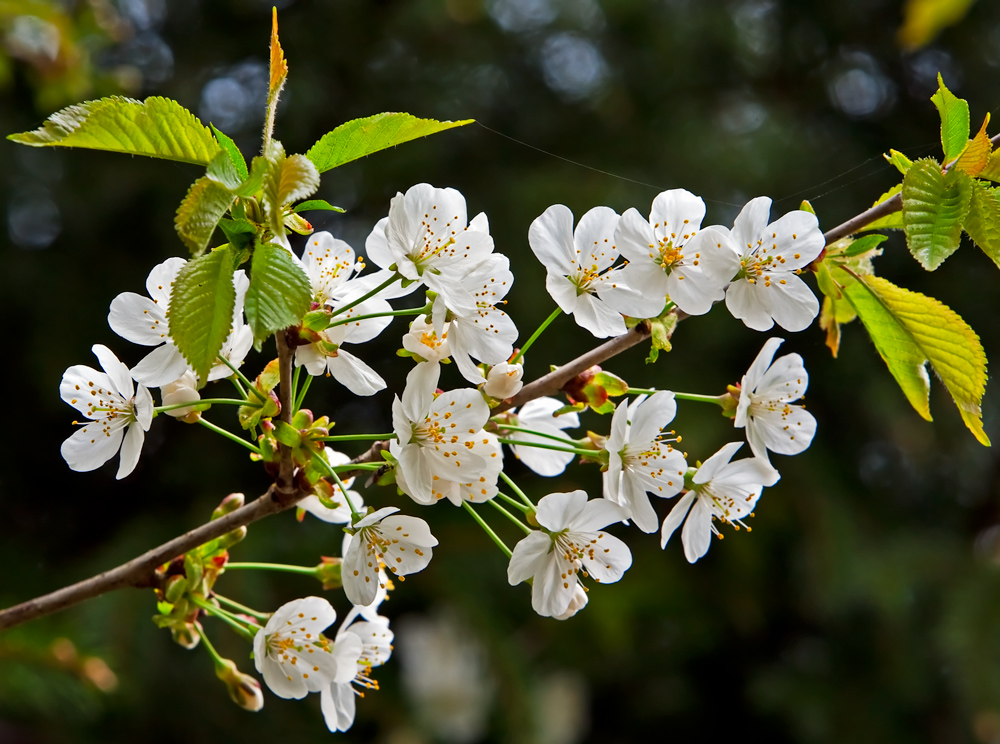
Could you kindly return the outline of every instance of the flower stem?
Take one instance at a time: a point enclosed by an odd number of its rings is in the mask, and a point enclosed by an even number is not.
[[[222,620],[232,627],[237,633],[252,643],[255,635],[255,631],[251,631],[247,623],[231,613],[218,607],[207,601],[195,595],[188,595],[191,602],[209,614],[214,616]]]
[[[332,442],[349,441],[363,441],[392,439],[396,437],[394,433],[376,434],[336,435],[312,438],[316,441]]]
[[[202,417],[198,417],[198,423],[212,431],[233,441],[240,444],[255,453],[260,454],[259,448],[251,443],[209,422]]]
[[[258,570],[279,571],[303,575],[316,576],[316,569],[313,567],[308,567],[283,564],[256,562],[227,562],[225,566],[226,570],[234,569],[241,570]]]
[[[513,514],[494,500],[490,500],[489,503],[527,534],[532,532],[531,528],[526,525]],[[516,503],[512,499],[511,503]]]
[[[709,403],[713,403],[720,406],[723,406],[722,396],[714,396],[673,392],[675,399]],[[641,394],[651,395],[659,391],[655,389],[646,389],[629,387],[626,393],[634,395]]]
[[[534,511],[536,507],[524,493],[505,473],[501,471],[500,476],[504,481],[524,503],[531,511]]]
[[[522,503],[501,492],[498,492],[497,496],[508,503],[512,507],[516,508],[525,513],[531,511],[531,509]]]
[[[498,422],[497,423],[500,429],[511,431],[527,433],[536,436],[553,440],[567,444],[576,444],[579,440],[574,440],[567,437],[555,435],[534,430],[529,428]]]
[[[220,602],[244,614],[250,615],[258,620],[266,621],[270,617],[270,613],[264,613],[256,611],[236,601],[223,596],[213,591],[214,598]]]
[[[305,397],[311,385],[313,377],[310,373],[306,378],[295,400],[294,411],[300,410]],[[302,367],[296,367],[294,374],[296,378],[296,381],[293,385],[293,389],[298,389],[297,384],[297,378]]]
[[[266,395],[257,389],[253,382],[246,377],[239,369],[223,356],[219,356],[218,359],[232,370],[239,379],[246,385],[250,392],[256,396],[262,401],[266,400]]]
[[[332,318],[345,312],[373,297],[383,290],[402,278],[397,272],[395,274],[376,288],[356,299],[332,311],[331,318]],[[335,325],[333,322],[331,325]]]
[[[479,525],[507,556],[509,559],[512,555],[512,552],[504,543],[494,531],[472,507],[468,502],[463,500],[463,506],[472,516]]]
[[[521,348],[516,355],[512,358],[510,364],[517,364],[524,354],[544,331],[563,311],[558,306],[538,328]]]
[[[201,399],[189,402],[154,407],[154,413],[158,414],[177,409],[202,405],[214,405],[218,404],[239,405],[246,405],[246,400],[242,400],[221,398],[215,398],[213,399]]]
[[[294,367],[292,382],[292,388],[293,392],[299,390],[299,384],[301,369],[301,367]],[[295,410],[298,411],[298,398],[297,394],[292,395],[294,396],[296,403]]]
[[[194,625],[206,649],[212,657],[217,666],[221,666],[225,664],[225,661],[217,651],[209,640],[201,623],[195,621]]]
[[[511,445],[519,445],[572,453],[587,457],[593,457],[597,452],[596,450],[570,447],[563,447],[556,445],[552,445],[540,442],[534,442],[517,439],[510,439],[501,437],[497,439],[501,443]]]
[[[356,521],[359,517],[359,513],[355,507],[349,495],[346,487],[334,468],[329,463],[325,456],[318,455],[313,460],[318,462],[322,467],[335,481],[344,495],[350,509],[352,516],[352,521]]]
[[[350,323],[360,322],[365,320],[383,317],[410,316],[415,316],[424,314],[429,311],[427,305],[416,308],[409,308],[400,310],[354,316],[331,322],[327,327],[329,328]]]

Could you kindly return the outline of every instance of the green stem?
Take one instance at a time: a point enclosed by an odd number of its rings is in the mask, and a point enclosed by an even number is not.
[[[411,316],[423,315],[430,311],[426,305],[418,308],[412,308],[387,312],[375,313],[354,316],[331,322],[326,328],[382,317]]]
[[[227,405],[246,405],[246,399],[242,400],[219,398],[211,398],[209,399],[202,399],[189,402],[154,407],[154,414],[164,413],[171,410],[176,410],[181,408],[202,405],[214,405],[218,404]]]
[[[510,431],[527,433],[532,435],[557,441],[569,444],[576,444],[579,440],[574,440],[564,436],[560,436],[533,430],[529,428],[497,422],[499,428]]]
[[[235,374],[247,387],[251,393],[258,397],[261,401],[265,401],[267,397],[266,395],[257,389],[253,382],[246,377],[240,370],[227,359],[219,355],[218,359],[232,370]]]
[[[494,500],[490,500],[489,503],[495,508],[503,514],[523,531],[528,534],[532,533],[532,529],[519,520],[518,518],[501,505]]]
[[[500,475],[501,479],[506,483],[531,511],[533,511],[537,508],[518,486],[501,470]]]
[[[305,396],[309,389],[313,379],[313,377],[310,373],[306,378],[301,390],[296,398],[294,408],[295,411],[300,410]],[[295,367],[295,376],[297,377],[302,367]],[[297,382],[293,387],[293,389],[297,389]]]
[[[463,500],[463,506],[472,516],[479,525],[507,556],[509,559],[512,555],[512,552],[492,529],[483,519],[471,506],[468,502]]]
[[[352,523],[357,520],[360,516],[351,499],[346,488],[336,471],[329,463],[325,456],[319,455],[314,458],[314,461],[319,463],[335,481],[340,488],[347,502],[352,515]]]
[[[348,441],[363,441],[392,439],[396,438],[394,433],[386,434],[369,434],[347,435],[337,435],[321,437],[314,437],[315,441],[333,442]]]
[[[240,444],[253,452],[257,454],[261,454],[259,448],[251,443],[209,422],[202,417],[198,417],[198,423],[212,431],[233,441]]]
[[[558,306],[538,328],[510,361],[511,364],[518,363],[521,358],[524,354],[544,331],[563,311]]]
[[[532,511],[529,507],[505,494],[501,492],[498,492],[497,496],[508,503],[512,507],[516,508],[525,513]]]
[[[316,573],[315,567],[294,566],[294,565],[270,563],[258,562],[227,562],[225,566],[226,570],[234,569],[241,570],[258,570],[279,571],[315,577]]]
[[[245,400],[247,397],[247,393],[243,386],[240,383],[239,379],[235,376],[231,376],[227,379],[229,379],[237,390],[241,397]]]
[[[201,639],[204,646],[218,666],[225,666],[225,661],[217,651],[209,640],[202,626],[199,622],[195,622],[194,625]]]
[[[373,297],[403,277],[397,273],[374,289],[353,301],[342,306],[332,311],[331,318],[335,317],[347,311]]]
[[[209,614],[222,620],[228,624],[239,634],[248,640],[252,643],[256,632],[251,630],[246,622],[231,613],[218,607],[205,600],[193,595],[187,595],[191,602]]]
[[[244,614],[250,615],[258,620],[265,621],[269,619],[270,614],[256,611],[236,601],[223,596],[214,591],[212,596],[222,604],[224,604]]]
[[[499,437],[498,442],[510,445],[519,445],[572,453],[587,457],[593,457],[598,454],[598,450],[590,449],[563,447],[543,443]]]
[[[714,396],[673,392],[675,399],[682,400],[687,400],[699,402],[712,403],[721,406],[723,405],[722,396]],[[661,391],[654,389],[646,389],[629,387],[626,394],[635,395],[642,394],[651,395]]]
[[[299,386],[300,374],[302,368],[298,366],[295,366],[293,371],[292,386],[292,391],[299,391]],[[298,410],[299,406],[299,398],[296,392],[294,398],[296,403],[294,412]]]

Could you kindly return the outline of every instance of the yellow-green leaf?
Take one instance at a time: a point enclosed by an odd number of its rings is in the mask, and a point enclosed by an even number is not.
[[[272,32],[270,46],[270,62],[269,85],[266,106],[264,137],[265,148],[270,141],[272,136],[277,105],[280,94],[288,75],[288,67],[278,37],[278,30],[277,7],[272,7]]]
[[[896,211],[885,216],[865,226],[864,231],[879,229],[903,229],[903,219],[901,211]],[[902,184],[898,184],[885,193],[873,203],[873,207],[884,202],[900,193],[902,189]]]
[[[881,356],[914,409],[927,420],[931,419],[928,400],[929,380],[925,366],[928,361],[953,398],[966,425],[980,443],[989,446],[990,442],[982,426],[980,403],[985,389],[987,360],[979,338],[960,316],[937,300],[896,286],[884,279],[872,276],[863,278],[844,288],[844,294],[864,324]]]
[[[987,114],[980,130],[974,138],[969,140],[958,159],[954,162],[953,167],[961,170],[974,177],[978,176],[987,165],[991,155],[992,143],[986,131],[991,116]]]
[[[909,50],[914,50],[927,44],[943,29],[960,21],[968,11],[974,0],[907,0],[904,13],[904,22],[897,35],[897,39],[902,47]]]
[[[997,196],[996,190],[988,187],[974,180],[969,212],[964,223],[964,229],[981,250],[1000,267],[1000,200]]]
[[[903,224],[909,250],[925,269],[934,270],[959,247],[963,221],[968,213],[972,189],[970,176],[954,168],[944,175],[938,163],[932,159],[923,159],[914,163],[904,178],[902,191],[903,209]]]
[[[970,117],[968,104],[965,100],[958,98],[948,89],[939,72],[938,76],[939,88],[930,99],[938,109],[941,121],[941,138],[945,161],[948,162],[959,156],[969,140],[970,128]]]
[[[370,154],[405,142],[449,129],[470,124],[475,120],[447,121],[438,121],[431,119],[420,119],[406,113],[382,113],[373,116],[348,122],[323,136],[306,154],[321,173]]]
[[[212,133],[192,114],[175,101],[159,97],[148,98],[144,102],[116,96],[78,104],[54,113],[38,130],[9,135],[8,139],[25,145],[78,147],[154,157],[206,166],[221,149]]]
[[[208,245],[216,226],[231,206],[236,197],[224,186],[208,176],[203,176],[194,182],[178,209],[175,218],[175,227],[180,237],[194,255],[200,255]],[[221,153],[222,157],[227,158],[225,154]]]

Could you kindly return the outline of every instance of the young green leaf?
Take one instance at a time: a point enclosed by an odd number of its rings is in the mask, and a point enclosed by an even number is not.
[[[924,159],[914,163],[904,178],[902,191],[903,207],[903,224],[909,250],[925,269],[934,270],[959,247],[963,221],[968,213],[972,189],[971,180],[966,173],[953,169],[943,176],[940,166],[933,159]]]
[[[248,171],[246,162],[242,154],[234,141],[210,123],[211,129],[223,150],[227,153],[238,174],[241,181],[246,180],[248,176]]]
[[[232,327],[235,302],[234,269],[234,254],[231,246],[225,245],[187,262],[177,276],[171,292],[168,314],[171,339],[200,378],[204,380],[213,365]]]
[[[343,214],[346,210],[340,207],[335,206],[324,200],[310,200],[301,203],[295,206],[292,211],[298,213],[309,211],[335,211]]]
[[[903,229],[903,219],[901,211],[896,211],[885,216],[869,224],[862,229],[866,231],[878,229]],[[872,206],[876,206],[892,198],[901,192],[902,188],[902,184],[898,184],[885,193],[874,202]]]
[[[296,264],[288,251],[274,243],[258,245],[254,250],[251,267],[251,279],[245,302],[245,309],[248,322],[254,334],[256,349],[260,349],[263,340],[272,332],[297,324],[309,308],[310,296],[310,283],[303,270]]]
[[[959,156],[969,140],[970,130],[970,117],[968,104],[965,100],[957,98],[945,85],[939,72],[938,76],[939,88],[931,98],[938,111],[941,119],[941,139],[946,163]]]
[[[977,335],[955,312],[935,299],[896,286],[881,278],[872,276],[863,278],[844,288],[844,294],[864,324],[879,352],[914,409],[927,420],[931,419],[928,400],[929,380],[925,366],[928,361],[953,398],[966,425],[980,443],[989,446],[990,442],[982,426],[980,405],[986,382],[986,357]]]
[[[873,234],[858,239],[852,242],[841,255],[844,257],[854,257],[870,251],[886,240],[888,236],[880,234]]]
[[[265,151],[270,143],[273,131],[276,110],[279,97],[288,75],[288,67],[278,37],[278,30],[277,7],[272,7],[272,31],[270,47],[270,70],[263,142]]]
[[[78,147],[154,157],[206,166],[221,149],[209,130],[192,114],[175,101],[159,97],[147,98],[144,102],[116,96],[74,105],[55,113],[38,130],[9,135],[8,139],[25,145]]]
[[[232,205],[235,197],[227,188],[205,175],[198,179],[191,187],[178,209],[175,218],[175,227],[180,237],[194,255],[199,255],[205,250],[218,223]]]
[[[430,119],[420,119],[406,113],[383,113],[347,122],[323,136],[306,154],[321,173],[381,150],[438,132],[472,123],[473,119],[457,121],[438,121]]]
[[[964,229],[981,250],[1000,267],[1000,202],[995,189],[990,188],[977,181],[973,181],[969,213],[964,224]]]
[[[273,232],[277,235],[284,235],[283,222],[283,208],[288,204],[308,197],[319,187],[320,177],[315,165],[306,157],[302,155],[285,156],[283,149],[278,141],[273,141],[267,154],[269,166],[263,181],[263,206]]]
[[[228,191],[233,192],[242,185],[244,178],[240,177],[237,167],[233,163],[228,153],[221,150],[212,160],[209,164],[206,171],[206,176],[225,187]]]
[[[889,153],[882,156],[902,174],[905,175],[912,164],[912,162],[907,156],[900,152],[893,149],[891,149]]]

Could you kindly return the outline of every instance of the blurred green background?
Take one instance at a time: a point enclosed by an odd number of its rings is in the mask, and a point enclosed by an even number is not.
[[[775,458],[783,478],[761,498],[751,534],[730,532],[692,567],[676,543],[660,552],[657,537],[628,532],[635,562],[621,583],[592,590],[587,610],[564,624],[533,615],[526,586],[508,587],[503,557],[458,509],[402,507],[429,520],[441,544],[429,569],[400,585],[384,608],[397,633],[395,659],[375,673],[383,688],[360,701],[355,729],[335,736],[325,731],[317,700],[284,701],[267,694],[264,712],[247,714],[230,703],[203,650],[184,651],[148,621],[155,610],[151,592],[121,592],[0,635],[0,743],[329,740],[407,744],[426,742],[630,742],[653,738],[741,737],[779,742],[1000,742],[1000,519],[997,459],[966,432],[941,385],[932,392],[933,425],[911,411],[860,326],[846,326],[839,360],[832,360],[817,327],[788,338],[781,352],[801,352],[812,377],[807,401],[820,423],[814,446],[800,458]],[[826,230],[861,211],[899,179],[880,156],[892,146],[913,157],[940,155],[932,94],[937,72],[971,105],[974,126],[1000,106],[1000,4],[893,0],[337,0],[279,2],[281,39],[291,71],[275,135],[296,153],[345,120],[386,110],[482,123],[389,150],[326,174],[318,196],[348,209],[346,214],[314,214],[316,224],[359,248],[393,195],[420,181],[461,189],[472,213],[486,211],[498,249],[511,257],[517,281],[506,308],[526,337],[553,307],[526,241],[528,224],[552,203],[566,203],[578,216],[594,205],[647,212],[659,190],[682,187],[705,197],[708,223],[728,224],[749,197],[771,195],[776,215],[810,198]],[[178,164],[83,151],[37,150],[0,143],[6,375],[8,464],[1,473],[0,605],[7,606],[110,567],[201,522],[228,491],[262,494],[267,478],[235,447],[172,420],[155,420],[135,474],[117,483],[114,462],[92,474],[71,474],[57,453],[73,417],[56,392],[66,366],[95,363],[89,346],[104,342],[132,365],[146,353],[113,335],[105,322],[109,303],[120,291],[140,291],[152,265],[185,251],[172,229],[173,212],[199,169]],[[96,0],[58,3],[0,0],[0,132],[27,131],[64,104],[115,93],[170,96],[235,138],[249,158],[259,149],[271,3],[254,0]],[[713,394],[739,379],[765,340],[721,310],[679,326],[674,351],[647,367],[635,348],[607,366],[634,384]],[[988,355],[1000,349],[996,266],[968,243],[935,274],[924,273],[893,234],[875,270],[898,284],[933,295],[961,314],[980,334]],[[333,382],[315,386],[307,404],[337,419],[337,433],[388,430],[392,392],[400,389],[407,367],[394,356],[402,325],[359,353],[391,382],[389,390],[372,399],[356,399]],[[341,549],[338,529],[288,514],[255,525],[232,558],[310,564]],[[231,573],[217,588],[265,611],[320,589],[304,578]],[[737,436],[715,412],[686,403],[675,422],[693,461]],[[592,345],[590,335],[563,317],[528,358],[528,378]],[[592,469],[545,481],[515,464],[509,472],[531,494],[600,486]],[[246,646],[209,622],[217,647],[251,672]],[[921,17],[951,6],[957,23],[921,38]],[[997,441],[1000,398],[989,388],[983,405],[986,430]],[[610,422],[591,415],[583,426],[605,432]],[[391,493],[367,492],[373,505],[396,499]],[[227,411],[213,410],[210,419],[231,427]]]

